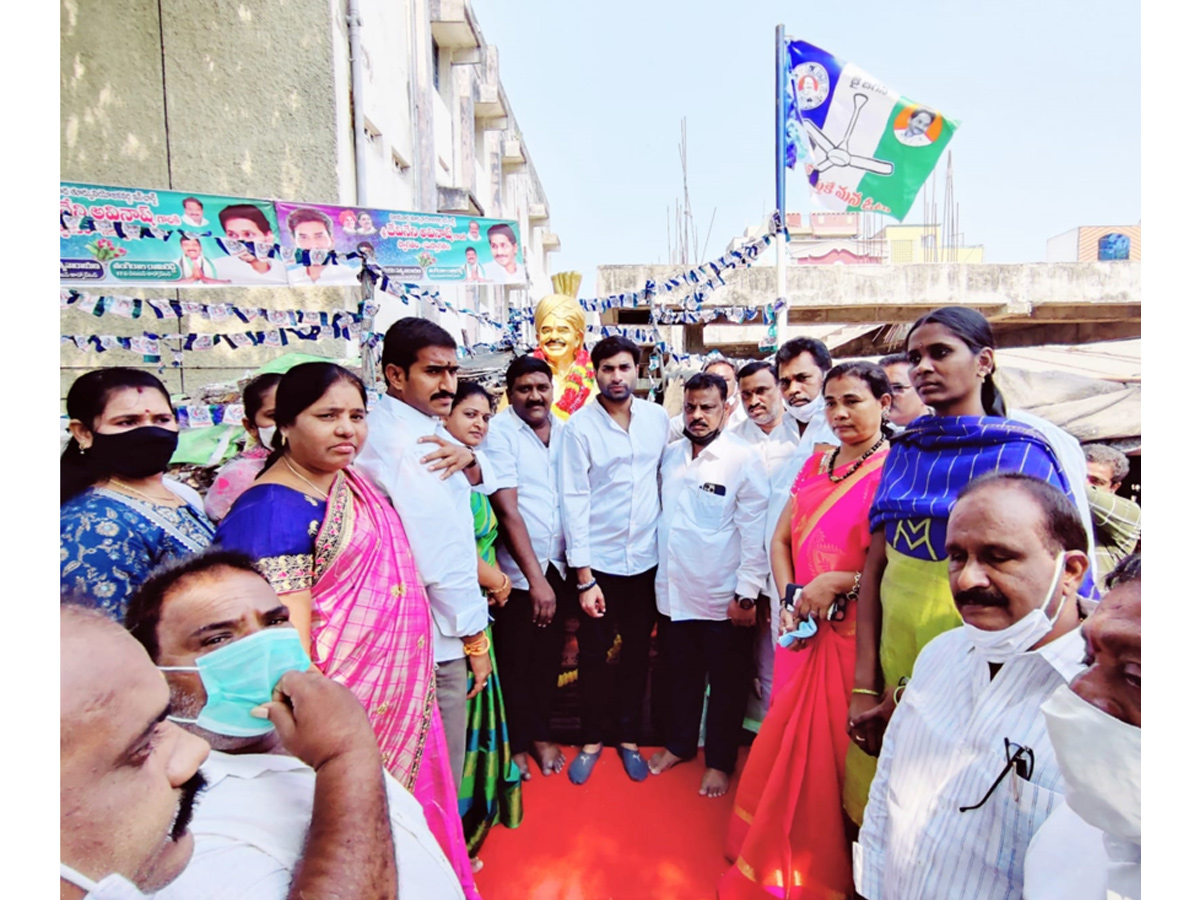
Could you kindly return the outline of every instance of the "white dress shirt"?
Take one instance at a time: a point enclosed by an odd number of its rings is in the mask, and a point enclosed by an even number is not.
[[[559,499],[558,471],[564,425],[551,414],[549,446],[545,445],[532,428],[510,407],[494,416],[484,445],[492,469],[496,489],[516,487],[519,513],[524,522],[541,571],[545,572],[548,564],[553,564],[562,577],[566,579],[566,546]],[[498,542],[497,561],[516,589],[529,590],[529,583],[502,540]]]
[[[1038,830],[1030,843],[1025,857],[1023,892],[1023,900],[1061,900],[1066,897],[1075,900],[1108,900],[1106,889],[1106,871],[1109,861],[1105,852],[1103,832],[1084,821],[1064,802],[1057,807]]]
[[[197,803],[190,828],[195,837],[195,851],[182,875],[154,895],[158,900],[280,900],[287,897],[296,869],[302,860],[313,812],[316,772],[295,757],[275,754],[229,754],[213,750],[201,768],[209,785]],[[428,826],[420,803],[385,771],[384,778],[395,853],[399,897],[436,900],[464,897],[459,880]]]
[[[563,431],[563,444],[559,464],[560,496],[565,531],[568,563],[572,568],[591,567],[610,575],[631,576],[647,571],[658,563],[656,528],[659,512],[658,470],[667,441],[670,420],[662,407],[634,396],[628,432],[615,422],[599,401],[586,405],[571,416]]]
[[[728,619],[727,605],[736,595],[755,599],[762,589],[767,570],[766,553],[759,538],[767,504],[767,480],[765,468],[754,449],[735,436],[723,433],[693,458],[693,445],[688,439],[668,446],[661,467],[662,511],[658,527],[659,565],[656,576],[657,609],[673,621],[696,620],[723,621]]]
[[[1036,650],[1019,654],[990,679],[988,664],[974,649],[964,628],[955,628],[932,639],[918,655],[911,680],[887,728],[858,841],[854,846],[854,874],[857,891],[868,900],[917,900],[921,898],[971,898],[975,900],[1020,900],[1026,852],[1033,835],[1063,799],[1064,785],[1040,708],[1052,692],[1083,670],[1084,641],[1079,628]],[[1011,770],[981,808],[960,812],[959,807],[978,803],[1006,765],[1005,737],[1034,751],[1034,767],[1029,781],[1018,778]]]
[[[781,422],[771,432],[767,433],[751,419],[747,418],[728,430],[753,447],[758,453],[766,468],[768,478],[772,478],[779,468],[790,460],[801,443],[800,423],[785,414]]]
[[[461,638],[484,630],[488,623],[487,604],[479,585],[473,515],[470,506],[471,486],[461,471],[443,481],[440,472],[431,472],[420,460],[438,447],[433,443],[416,443],[421,436],[435,435],[457,444],[437,417],[430,417],[404,402],[385,394],[368,416],[368,439],[354,466],[369,478],[392,502],[404,526],[421,579],[425,584],[435,625],[434,644],[435,661],[440,662],[462,658],[464,654]],[[488,465],[483,453],[476,452],[481,467]],[[485,470],[490,485],[494,477]]]
[[[749,420],[741,404],[740,399],[738,399],[732,413],[729,414],[723,426],[723,431],[732,432],[738,426]],[[683,438],[685,425],[682,412],[669,419],[670,427],[668,442],[673,443]]]
[[[770,497],[765,524],[764,545],[769,548],[779,518],[791,495],[791,489],[802,466],[815,451],[815,444],[840,445],[840,441],[829,425],[826,416],[823,396],[811,402],[820,404],[811,421],[805,426],[802,434],[798,434],[795,448],[775,469],[770,478]],[[785,423],[789,429],[799,430],[800,423],[794,420],[785,412]]]

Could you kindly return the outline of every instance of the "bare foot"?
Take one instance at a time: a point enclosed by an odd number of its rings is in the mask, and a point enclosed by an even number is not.
[[[649,761],[649,767],[652,774],[657,775],[663,773],[683,760],[665,748],[652,755]]]
[[[533,752],[538,761],[544,776],[548,776],[559,773],[565,765],[565,757],[558,745],[551,742],[534,741],[533,746]]]
[[[513,755],[513,761],[519,772],[521,781],[529,781],[532,777],[530,772],[529,763],[529,755],[525,752],[521,752]]]
[[[699,795],[716,798],[724,795],[728,790],[731,776],[719,770],[708,768],[704,773],[699,791]]]

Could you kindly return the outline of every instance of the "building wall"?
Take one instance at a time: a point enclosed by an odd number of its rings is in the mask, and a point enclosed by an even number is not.
[[[529,224],[529,207],[547,202],[522,139],[525,163],[511,169],[500,164],[504,138],[521,138],[499,80],[498,53],[484,42],[469,5],[461,0],[359,0],[366,152],[364,193],[357,197],[347,0],[239,0],[239,4],[198,4],[181,0],[128,0],[117,4],[63,0],[61,8],[61,176],[64,180],[433,212],[443,211],[438,188],[463,189],[478,200],[477,215],[517,220],[535,297],[549,291],[548,256]],[[122,295],[283,309],[332,310],[356,306],[357,288],[184,290],[120,287]],[[167,367],[162,377],[173,392],[193,393],[200,385],[239,379],[280,352],[267,348],[221,349],[186,353],[182,369]],[[510,288],[450,286],[438,289],[446,302],[503,315],[509,301],[528,302],[527,292]],[[100,365],[142,365],[141,356],[125,351],[86,353],[66,344],[61,351],[62,394],[80,373]],[[141,334],[146,322],[69,311],[61,316],[62,334]],[[478,333],[473,320],[428,308],[419,312],[439,319],[460,339],[491,340],[495,335]],[[231,325],[187,318],[157,321],[149,330],[228,331]],[[435,47],[433,22],[451,21],[475,48]],[[335,358],[357,356],[357,347],[341,341],[323,341],[288,347]],[[475,96],[484,84],[498,100],[501,115],[477,118]],[[377,325],[419,311],[391,299]]]
[[[1123,235],[1129,239],[1129,261],[1141,261],[1141,248],[1140,225],[1136,226],[1085,226],[1078,229],[1079,238],[1078,242],[1077,261],[1099,261],[1099,243],[1101,238],[1109,234]]]

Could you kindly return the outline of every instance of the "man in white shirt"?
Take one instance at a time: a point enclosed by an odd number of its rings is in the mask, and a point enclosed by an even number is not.
[[[666,746],[650,759],[651,774],[659,774],[696,754],[707,678],[710,690],[705,730],[705,769],[699,791],[702,796],[717,797],[727,792],[736,761],[739,737],[752,669],[756,602],[767,574],[767,558],[760,538],[767,502],[766,469],[755,450],[732,434],[724,433],[726,382],[716,373],[700,373],[686,382],[684,408],[687,440],[668,446],[661,467],[662,511],[658,528],[659,560],[656,583],[660,641],[671,687],[671,722]]]
[[[1066,688],[1061,688],[1041,707],[1065,784],[1065,799],[1034,836],[1025,859],[1024,900],[1055,900],[1066,897],[1088,900],[1141,900],[1141,728],[1141,646],[1140,553],[1122,559],[1106,580],[1107,593],[1082,629],[1087,648],[1084,663],[1089,667]]]
[[[497,552],[500,568],[511,578],[513,589],[506,604],[495,611],[494,633],[498,668],[504,672],[504,692],[510,744],[523,779],[529,779],[529,751],[533,753],[544,776],[560,772],[565,762],[561,749],[551,741],[550,718],[563,647],[565,618],[579,609],[573,580],[568,584],[565,537],[559,499],[558,471],[564,425],[552,414],[553,376],[549,363],[530,354],[515,358],[505,374],[509,407],[493,418],[484,447],[493,469],[496,488],[490,499],[499,523],[501,540]]]
[[[660,406],[634,397],[640,348],[624,336],[601,339],[591,351],[599,397],[575,413],[564,428],[560,466],[560,498],[568,564],[575,569],[582,616],[578,633],[583,746],[567,772],[572,782],[580,785],[588,779],[602,749],[604,714],[609,703],[604,688],[606,658],[618,629],[622,640],[617,678],[618,750],[628,776],[639,782],[650,773],[637,745],[638,724],[645,692],[650,639],[655,617],[656,526],[660,510],[657,487],[658,470],[669,431],[669,418]]]
[[[527,280],[524,266],[519,261],[518,241],[512,227],[505,223],[498,223],[490,227],[487,232],[490,249],[493,259],[483,265],[483,276],[486,281],[505,284],[525,284]]]
[[[99,611],[64,602],[60,608],[60,893],[62,900],[133,900],[163,887],[179,876],[193,855],[194,839],[190,826],[195,800],[206,783],[198,769],[209,753],[209,745],[166,719],[171,710],[167,685],[142,648],[117,622]]]
[[[221,256],[213,260],[213,267],[217,278],[238,285],[273,284],[281,285],[287,282],[286,268],[279,257],[259,258],[256,253],[245,247],[244,242],[274,244],[276,240],[268,219],[260,208],[252,204],[233,204],[222,209],[218,217],[227,239],[242,242],[236,255]]]
[[[948,519],[946,542],[950,587],[965,624],[935,637],[922,650],[886,732],[854,856],[855,889],[868,900],[904,900],[935,897],[963,897],[1017,900],[1021,897],[1024,857],[1031,837],[1062,799],[1063,778],[1039,707],[1083,669],[1084,641],[1079,629],[1078,589],[1088,568],[1086,534],[1077,511],[1066,494],[1044,482],[1021,474],[1000,472],[976,479],[961,492]],[[875,711],[851,721],[851,739],[869,748],[866,721]]]
[[[208,225],[208,220],[204,217],[203,208],[203,203],[196,197],[188,196],[182,202],[182,206],[185,212],[181,219],[182,224],[191,228],[199,229]]]
[[[813,453],[836,446],[840,443],[826,420],[823,387],[825,374],[832,368],[832,358],[822,341],[798,336],[786,342],[776,353],[775,372],[783,402],[783,421],[774,427],[766,411],[757,412],[758,421],[753,424],[743,423],[735,433],[762,451],[767,464],[769,480],[769,503],[764,521],[763,546],[769,560],[769,546],[779,519],[791,494],[791,489],[802,466]],[[757,702],[750,709],[750,724],[761,720],[770,701],[776,637],[779,633],[780,601],[772,578],[767,577],[764,591],[770,608],[768,622],[765,612],[756,647]],[[750,383],[759,384],[767,378],[759,370]]]
[[[325,261],[325,255],[335,250],[332,220],[323,211],[313,208],[302,207],[293,210],[287,217],[287,224],[295,249],[313,251],[322,254],[319,258]],[[333,285],[358,286],[360,267],[340,261],[336,264],[317,263],[310,260],[310,264],[293,266],[288,269],[288,282],[293,285]]]
[[[243,553],[211,550],[154,573],[132,599],[126,625],[168,677],[173,715],[187,721],[201,717],[211,728],[192,723],[182,726],[214,747],[201,769],[208,783],[194,821],[196,852],[183,874],[157,896],[161,900],[236,900],[278,900],[299,894],[305,897],[373,896],[380,891],[399,898],[462,898],[462,889],[417,800],[383,769],[378,746],[362,705],[349,690],[316,671],[285,671],[274,690],[277,701],[265,705],[271,729],[257,736],[230,736],[224,713],[207,714],[213,675],[190,673],[207,655],[267,631],[293,630],[287,608]],[[242,662],[247,669],[259,665],[268,681],[276,675],[268,659],[273,650],[266,645]],[[237,696],[221,695],[225,706]]]
[[[440,419],[450,412],[457,387],[457,344],[449,333],[431,321],[408,316],[393,323],[386,333],[381,360],[388,390],[368,416],[368,439],[356,462],[356,469],[366,474],[390,499],[403,523],[419,573],[426,587],[435,624],[434,648],[437,671],[437,695],[456,781],[461,780],[466,750],[466,700],[482,690],[491,672],[487,635],[488,609],[478,581],[477,558],[470,495],[473,483],[483,486],[485,455],[455,446],[471,463],[459,473],[454,465],[439,475],[426,468],[424,440],[433,437],[457,446]],[[474,681],[468,694],[468,666]]]
[[[738,385],[738,371],[732,362],[719,355],[713,355],[704,364],[701,370],[702,373],[712,372],[722,377],[727,384],[727,397],[725,405],[726,421],[723,428],[729,431],[746,420],[746,413],[739,402]],[[684,415],[682,412],[670,419],[669,443],[673,443],[684,438],[685,424]]]

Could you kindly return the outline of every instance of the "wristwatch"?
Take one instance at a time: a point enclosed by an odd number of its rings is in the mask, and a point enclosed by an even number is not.
[[[738,597],[738,603],[740,608],[744,611],[748,611],[756,607],[756,600],[748,597]]]

